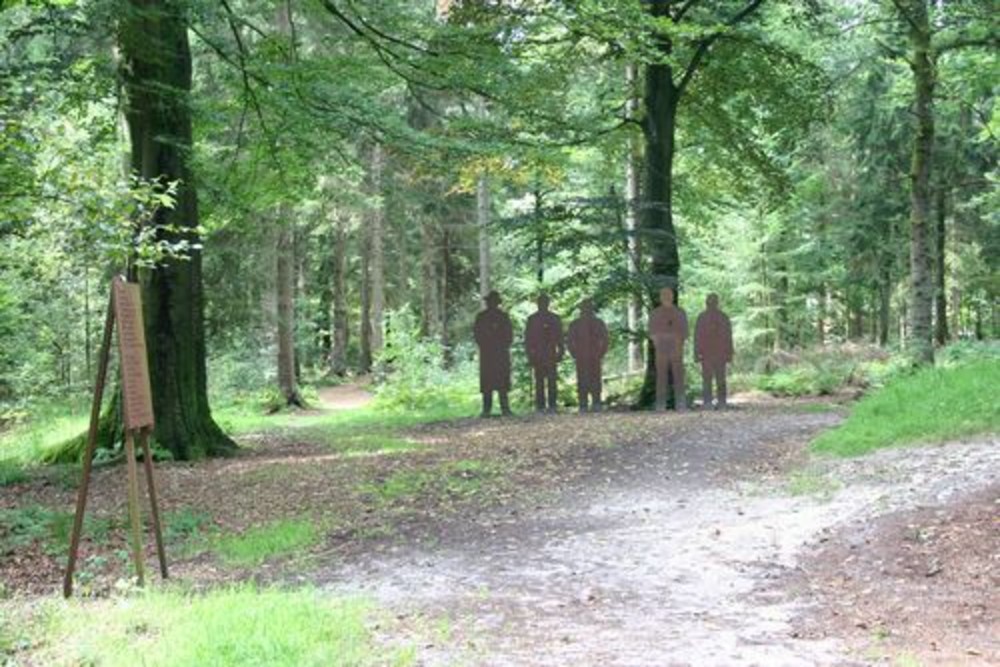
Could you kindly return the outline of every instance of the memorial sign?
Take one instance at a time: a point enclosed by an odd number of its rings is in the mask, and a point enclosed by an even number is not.
[[[162,578],[167,578],[168,573],[157,500],[151,449],[148,442],[148,435],[154,425],[154,418],[140,290],[138,285],[119,277],[113,280],[98,363],[87,442],[83,457],[83,466],[64,582],[64,596],[68,598],[72,593],[74,572],[83,528],[88,489],[99,429],[100,415],[110,357],[113,333],[117,330],[122,382],[122,410],[124,417],[124,444],[128,482],[127,487],[131,550],[138,584],[143,585],[144,576],[136,444],[141,447],[147,480],[146,489],[149,495],[152,523]]]
[[[113,290],[121,368],[124,417],[126,429],[135,430],[153,427],[154,423],[147,354],[139,284],[118,280],[113,281]]]

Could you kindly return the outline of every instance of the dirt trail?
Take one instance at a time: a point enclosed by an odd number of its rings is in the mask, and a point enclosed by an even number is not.
[[[355,409],[368,406],[373,401],[373,396],[362,384],[353,383],[319,388],[318,393],[321,406],[325,409],[335,411]]]
[[[770,411],[761,414],[691,415],[672,418],[686,425],[675,440],[665,443],[638,443],[606,452],[587,481],[567,490],[553,506],[529,514],[515,510],[480,521],[479,530],[457,530],[458,540],[444,526],[438,547],[398,546],[394,552],[331,568],[321,577],[335,593],[362,593],[393,610],[421,641],[420,664],[529,665],[865,665],[838,639],[803,639],[799,627],[809,599],[791,597],[780,582],[795,569],[805,546],[816,543],[834,528],[902,509],[997,485],[1000,457],[995,440],[920,449],[893,450],[848,462],[826,462],[799,478],[823,494],[791,496],[784,475],[761,475],[761,470],[786,468],[812,434],[840,419],[834,414]],[[427,624],[438,628],[428,640]]]

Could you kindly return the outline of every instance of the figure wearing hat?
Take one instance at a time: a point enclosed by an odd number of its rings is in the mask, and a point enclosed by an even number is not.
[[[604,322],[595,315],[593,304],[589,298],[580,303],[580,317],[570,323],[567,332],[567,347],[576,364],[577,383],[579,407],[580,412],[587,412],[589,404],[592,411],[600,411],[602,407],[602,360],[608,350],[609,342],[608,330]]]
[[[474,335],[479,351],[480,389],[482,396],[482,417],[489,417],[492,412],[492,397],[494,390],[498,393],[502,415],[511,415],[508,396],[510,388],[511,364],[510,350],[513,340],[513,328],[509,316],[499,308],[501,296],[494,290],[488,293],[484,300],[486,308],[477,314],[474,325]]]
[[[527,319],[525,334],[525,348],[528,360],[534,371],[535,385],[535,408],[540,412],[547,408],[549,412],[555,412],[557,404],[557,374],[558,364],[564,355],[563,329],[560,318],[549,310],[549,297],[543,293],[537,297],[538,310]]]
[[[672,380],[676,410],[686,410],[685,384],[683,358],[683,349],[688,333],[688,325],[686,313],[674,304],[674,290],[668,287],[661,290],[661,304],[650,313],[649,324],[649,333],[655,349],[656,375],[656,410],[665,409],[669,380]]]
[[[695,361],[701,363],[703,383],[703,405],[706,409],[712,406],[712,380],[715,378],[717,403],[718,408],[725,408],[727,399],[726,376],[726,365],[732,361],[733,353],[733,345],[731,324],[729,318],[719,307],[718,294],[708,294],[706,301],[706,310],[700,314],[696,322],[694,350]]]

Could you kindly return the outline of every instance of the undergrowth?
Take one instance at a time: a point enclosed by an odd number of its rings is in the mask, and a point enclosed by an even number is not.
[[[819,436],[812,444],[814,451],[843,456],[859,455],[878,448],[920,442],[933,442],[1000,430],[1000,402],[997,398],[1000,385],[1000,359],[982,359],[924,369],[897,377],[881,389],[865,397],[855,405],[846,421],[838,427]]]

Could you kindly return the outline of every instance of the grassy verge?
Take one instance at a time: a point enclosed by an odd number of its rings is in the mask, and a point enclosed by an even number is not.
[[[313,590],[257,589],[248,585],[196,594],[173,588],[157,589],[102,601],[51,601],[27,609],[13,610],[9,603],[0,621],[0,661],[30,658],[31,664],[62,665],[104,665],[239,666],[259,663],[274,666],[411,664],[409,651],[380,656],[365,622],[372,609],[359,600],[332,600]]]
[[[321,533],[310,520],[282,520],[265,525],[251,528],[240,534],[221,536],[212,541],[211,547],[227,565],[247,567],[258,565],[270,559],[300,551],[304,552],[319,541]]]
[[[860,455],[879,448],[921,442],[931,442],[1000,430],[1000,402],[997,398],[1000,381],[1000,359],[983,359],[956,366],[928,368],[906,376],[898,377],[883,388],[863,398],[852,410],[847,420],[840,426],[819,436],[812,444],[813,451],[842,456]]]

